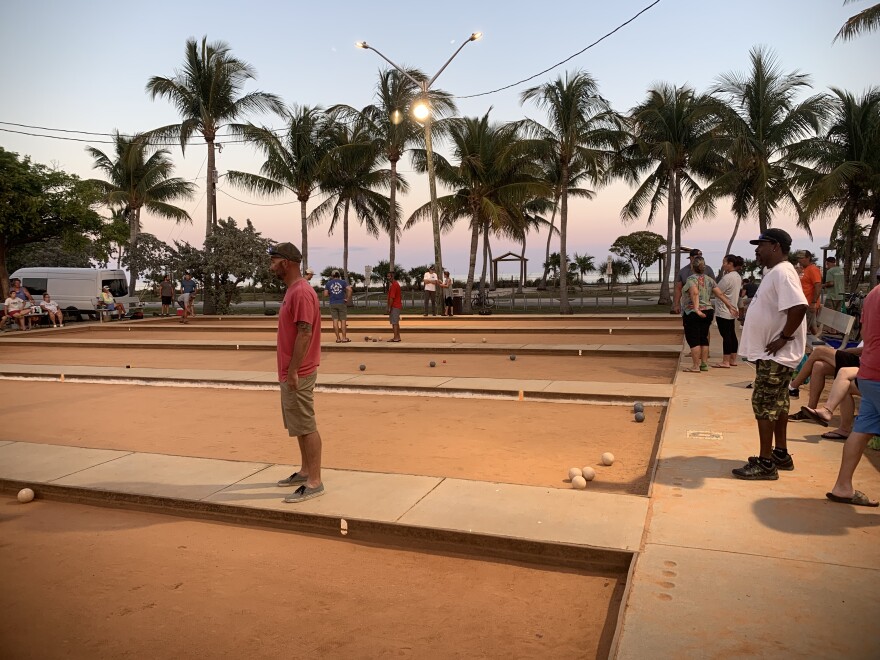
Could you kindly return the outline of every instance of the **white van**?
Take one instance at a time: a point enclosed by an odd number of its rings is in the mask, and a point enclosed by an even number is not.
[[[21,268],[12,273],[10,280],[18,278],[22,280],[22,284],[31,294],[35,301],[40,301],[44,293],[48,292],[61,309],[72,312],[93,313],[104,286],[109,286],[114,299],[130,309],[133,303],[138,303],[137,297],[129,296],[126,272],[116,269],[70,268],[34,268]]]

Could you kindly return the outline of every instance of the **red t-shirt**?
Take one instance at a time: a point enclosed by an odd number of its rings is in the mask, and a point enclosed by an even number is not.
[[[297,376],[307,376],[316,370],[320,363],[321,319],[319,303],[316,293],[306,279],[300,279],[287,289],[280,311],[277,338],[277,354],[279,383],[286,380],[297,334],[296,322],[305,322],[311,324],[312,328],[311,342],[297,371]]]
[[[861,316],[862,327],[863,349],[860,359],[860,366],[857,378],[874,381],[880,381],[880,287],[874,287],[864,301]]]
[[[818,308],[820,304],[817,294],[822,286],[822,279],[820,269],[816,266],[811,264],[804,268],[803,274],[800,277],[801,284],[804,295],[807,300],[808,306]]]
[[[400,284],[396,281],[393,281],[389,288],[388,295],[388,303],[389,307],[394,308],[402,309],[402,297]]]

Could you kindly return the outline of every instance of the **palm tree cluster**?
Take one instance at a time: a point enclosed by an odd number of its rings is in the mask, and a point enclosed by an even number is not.
[[[587,71],[569,71],[551,81],[522,91],[521,100],[543,113],[543,118],[501,123],[490,120],[490,111],[479,117],[458,117],[452,96],[441,90],[429,91],[435,135],[444,143],[446,156],[435,153],[432,162],[437,178],[449,193],[437,199],[442,232],[466,220],[471,235],[465,305],[470,305],[475,282],[486,288],[493,239],[513,240],[525,247],[529,232],[548,229],[542,288],[551,270],[558,275],[560,313],[570,313],[569,278],[594,268],[590,255],[568,256],[570,226],[588,224],[589,218],[572,219],[571,199],[592,199],[599,188],[618,178],[629,182],[636,190],[619,213],[624,223],[645,219],[649,225],[666,208],[666,254],[677,256],[665,260],[660,303],[668,305],[671,268],[678,269],[682,232],[698,219],[715,214],[719,203],[728,203],[736,222],[731,244],[742,221],[753,217],[764,231],[784,209],[793,211],[805,232],[820,213],[837,213],[832,239],[844,245],[843,260],[850,270],[868,255],[855,252],[855,246],[874,245],[880,226],[880,105],[876,88],[858,97],[840,89],[804,97],[811,87],[808,75],[783,71],[770,51],[754,48],[747,73],[724,73],[707,92],[660,82],[629,113],[617,113],[600,93],[597,81]],[[178,110],[181,121],[129,139],[119,136],[113,157],[91,148],[96,167],[107,174],[105,203],[124,214],[136,240],[141,207],[180,222],[190,217],[170,202],[192,196],[192,185],[173,177],[165,145],[179,144],[183,150],[197,135],[207,143],[206,238],[217,224],[215,148],[218,138],[232,138],[252,144],[264,160],[258,172],[230,171],[223,175],[230,184],[260,196],[296,195],[304,266],[309,264],[309,231],[329,219],[328,232],[342,231],[342,268],[348,276],[351,222],[359,224],[367,235],[389,237],[388,269],[394,269],[400,233],[431,217],[431,204],[423,204],[403,220],[398,195],[408,192],[408,183],[397,168],[406,156],[420,173],[428,169],[424,132],[409,112],[422,95],[418,82],[427,78],[419,69],[380,71],[372,104],[359,109],[341,103],[328,108],[284,103],[272,93],[243,90],[257,75],[252,66],[232,54],[228,44],[188,39],[182,68],[169,77],[152,77],[145,86],[150,97],[168,99]],[[254,113],[268,113],[283,119],[283,127],[274,129],[245,120]],[[864,216],[872,218],[869,241],[859,239]]]

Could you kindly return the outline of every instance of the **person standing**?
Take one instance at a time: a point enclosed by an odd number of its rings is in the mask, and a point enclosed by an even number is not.
[[[431,308],[433,316],[437,316],[436,309],[436,291],[439,284],[439,280],[435,270],[435,266],[431,265],[425,273],[423,277],[424,295],[424,312],[423,316],[427,317],[429,314],[429,303]]]
[[[825,290],[825,306],[835,311],[841,311],[842,302],[844,297],[844,293],[845,283],[843,270],[835,257],[831,256],[826,258],[825,267],[826,267],[825,280],[823,287]]]
[[[702,252],[698,249],[691,249],[689,255],[689,263],[681,269],[676,276],[673,303],[673,312],[677,314],[682,314],[681,303],[682,295],[682,291],[687,280],[693,273],[692,266],[693,260],[698,257],[702,258]],[[714,280],[715,276],[713,270],[706,264],[703,274]]]
[[[297,437],[301,454],[301,468],[288,477],[277,482],[278,487],[298,486],[295,491],[283,499],[285,503],[298,503],[323,495],[325,490],[321,477],[322,440],[317,428],[314,407],[314,390],[320,359],[321,318],[319,302],[315,290],[300,273],[301,253],[293,244],[286,242],[274,246],[269,250],[271,272],[285,283],[286,291],[279,314],[277,337],[277,365],[281,396],[282,419],[290,437]]]
[[[792,239],[786,231],[771,227],[750,243],[757,246],[755,252],[758,263],[765,268],[764,278],[752,301],[743,327],[739,353],[754,364],[756,372],[752,395],[752,407],[757,423],[760,441],[759,456],[750,458],[747,464],[731,471],[736,478],[751,480],[778,480],[778,469],[794,470],[793,461],[787,450],[787,430],[789,403],[789,385],[794,371],[804,354],[806,342],[806,328],[803,322],[807,307],[807,302],[794,267],[787,261]]]
[[[396,343],[401,341],[400,332],[400,319],[402,308],[402,293],[400,285],[397,281],[395,272],[392,270],[387,273],[387,279],[389,283],[386,312],[389,316],[389,321],[393,330],[393,337],[387,341]]]
[[[453,281],[448,270],[443,270],[443,278],[439,285],[444,289],[444,310],[442,315],[448,317],[453,317],[453,302],[452,293]]]
[[[831,491],[826,493],[826,497],[834,502],[873,507],[880,505],[877,500],[872,500],[863,493],[855,489],[852,482],[855,470],[871,438],[880,433],[880,287],[874,287],[864,301],[861,316],[864,345],[857,377],[857,383],[862,399],[853,429],[844,445],[838,477]]]
[[[720,298],[716,298],[714,303],[715,319],[722,338],[723,348],[723,356],[721,362],[711,365],[716,368],[728,368],[737,366],[737,354],[739,345],[736,333],[736,315],[730,313],[730,311]],[[723,274],[717,285],[731,303],[735,304],[739,301],[742,288],[742,279],[739,272],[744,263],[743,258],[729,253],[723,258],[721,270]]]
[[[718,287],[714,280],[704,274],[705,263],[702,257],[695,257],[692,261],[693,274],[689,276],[685,283],[680,304],[684,314],[683,321],[686,341],[691,349],[692,366],[683,370],[687,372],[696,373],[710,370],[707,362],[709,354],[709,333],[714,312],[710,299],[712,293],[720,298],[734,318],[737,314],[737,309]]]
[[[183,315],[179,323],[186,324],[191,313],[191,299],[196,290],[196,284],[191,274],[186,272],[181,283],[181,293],[178,298],[178,303],[183,310]]]
[[[333,270],[331,277],[325,285],[324,297],[329,299],[331,317],[336,338],[336,343],[347,343],[351,341],[347,336],[347,305],[351,302],[352,288],[345,279],[341,279],[340,270]]]
[[[798,264],[802,267],[803,271],[800,277],[801,286],[808,305],[806,314],[807,324],[807,331],[814,336],[818,336],[819,330],[817,323],[818,311],[821,305],[820,297],[823,286],[821,273],[818,267],[812,263],[813,255],[809,250],[803,250],[798,253]]]
[[[170,279],[170,275],[165,275],[159,286],[159,292],[162,306],[160,316],[169,316],[174,293],[174,286]]]

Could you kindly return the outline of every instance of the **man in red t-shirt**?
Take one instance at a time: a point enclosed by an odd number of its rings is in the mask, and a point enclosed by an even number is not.
[[[400,318],[402,307],[402,297],[400,284],[396,280],[395,272],[392,269],[387,275],[389,285],[386,312],[389,316],[389,320],[394,333],[392,339],[388,340],[390,342],[400,342]]]
[[[276,483],[280,487],[298,485],[297,489],[283,500],[287,503],[301,502],[325,494],[321,478],[321,460],[322,442],[315,419],[313,394],[320,358],[321,316],[318,298],[314,290],[300,273],[301,253],[292,243],[282,243],[270,248],[270,270],[285,283],[287,288],[279,314],[277,341],[277,366],[281,395],[282,418],[291,438],[297,436],[301,455],[301,469]]]
[[[821,305],[820,296],[822,289],[822,276],[818,267],[812,261],[814,256],[808,249],[798,252],[798,263],[803,269],[800,279],[803,292],[808,304],[806,315],[807,325],[807,331],[814,335],[818,335],[817,315]]]
[[[826,497],[835,502],[874,507],[880,504],[854,488],[852,481],[855,470],[872,436],[880,434],[880,286],[873,288],[864,301],[861,314],[862,332],[864,343],[857,379],[858,388],[862,398],[855,424],[844,445],[839,473],[836,483],[830,492],[826,493]]]

